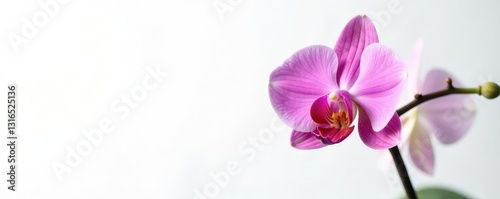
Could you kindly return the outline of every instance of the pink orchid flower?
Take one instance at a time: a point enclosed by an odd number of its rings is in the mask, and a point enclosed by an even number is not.
[[[279,67],[274,70],[270,76],[269,91],[270,98],[273,108],[282,120],[293,129],[291,139],[292,146],[299,149],[314,149],[341,142],[350,135],[354,128],[353,121],[358,113],[358,131],[363,142],[368,146],[375,149],[385,149],[395,146],[400,141],[401,127],[401,122],[395,111],[396,106],[403,89],[406,78],[405,65],[391,49],[378,43],[378,38],[374,25],[367,16],[357,16],[348,23],[342,32],[334,49],[324,46],[310,46],[296,52]]]
[[[401,118],[403,125],[403,140],[400,147],[404,148],[408,145],[411,159],[417,168],[427,174],[432,175],[434,171],[434,152],[429,134],[434,134],[439,141],[444,144],[451,144],[459,140],[468,130],[471,126],[475,115],[475,105],[470,95],[451,95],[426,102],[415,108]],[[442,70],[435,69],[428,72],[422,85],[420,84],[419,79],[420,62],[423,46],[423,41],[419,40],[411,55],[407,65],[410,73],[408,78],[409,94],[414,94],[418,93],[427,94],[443,89],[446,85],[445,78],[452,78],[454,87],[461,87],[461,84],[453,76]],[[413,100],[408,95],[408,101]]]

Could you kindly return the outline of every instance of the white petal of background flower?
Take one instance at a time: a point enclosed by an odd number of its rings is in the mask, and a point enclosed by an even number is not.
[[[403,59],[408,56],[418,38],[425,38],[422,75],[436,65],[453,73],[464,85],[478,86],[483,78],[500,82],[498,51],[500,28],[496,25],[500,19],[498,1],[411,1],[407,0],[347,1],[248,1],[244,0],[176,1],[120,1],[116,0],[86,1],[39,0],[35,1],[7,1],[0,3],[0,35],[4,36],[0,46],[1,86],[13,82],[19,85],[19,145],[18,192],[12,193],[4,187],[0,189],[1,198],[14,198],[195,198],[198,191],[206,198],[396,198],[404,193],[395,170],[381,172],[378,168],[378,152],[366,147],[355,132],[341,144],[312,151],[300,151],[292,148],[289,143],[291,129],[282,127],[270,105],[267,92],[269,73],[294,52],[306,46],[319,44],[333,47],[344,25],[356,14],[365,14],[372,18],[378,30],[380,42],[393,48]],[[497,155],[500,137],[495,126],[500,108],[498,100],[490,101],[477,98],[477,117],[471,130],[461,141],[449,146],[435,144],[436,164],[434,177],[428,177],[413,168],[407,160],[415,186],[440,185],[458,190],[477,198],[492,198],[499,194],[497,186],[500,182],[500,160]],[[65,163],[68,147],[74,148],[87,139],[81,132],[99,127],[99,121],[108,117],[114,121],[114,131],[103,135],[102,143],[93,146],[92,152],[60,180],[51,167],[54,161]],[[111,108],[114,102],[131,93],[148,74],[147,69],[158,66],[169,75],[155,88],[147,91],[147,95],[124,119],[120,119],[121,113]],[[0,169],[7,169],[7,146],[0,148]],[[25,36],[22,32],[32,22],[37,31]],[[12,43],[12,34],[25,38],[22,43]],[[56,3],[58,7],[42,8],[48,2]],[[6,99],[6,89],[0,92],[0,99]],[[3,113],[0,122],[7,120]],[[0,127],[6,129],[4,121]]]

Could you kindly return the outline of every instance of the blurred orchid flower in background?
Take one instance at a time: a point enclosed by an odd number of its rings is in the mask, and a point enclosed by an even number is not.
[[[274,70],[270,76],[269,89],[270,100],[274,109],[280,118],[288,125],[293,128],[291,140],[292,146],[299,149],[314,149],[341,142],[352,133],[355,127],[351,124],[359,112],[358,129],[362,141],[368,146],[375,149],[386,149],[397,145],[400,139],[401,129],[401,122],[395,110],[406,81],[406,75],[404,64],[390,48],[377,43],[378,38],[374,25],[367,16],[356,16],[345,27],[334,49],[324,46],[310,46],[296,52],[279,67]]]
[[[434,165],[435,161],[433,149],[429,134],[434,134],[439,141],[444,144],[450,144],[459,140],[471,127],[475,114],[475,105],[470,95],[464,95],[456,94],[443,97],[426,102],[415,108],[401,117],[403,128],[402,140],[399,146],[401,148],[409,147],[409,153],[412,161],[416,166],[420,170],[427,174],[432,175],[434,171]],[[419,72],[421,64],[421,58],[423,47],[423,41],[421,38],[417,43],[407,63],[409,75],[408,78],[408,94],[406,99],[409,101],[414,100],[411,95],[419,93],[426,94],[434,92],[443,89],[446,85],[445,78],[451,78],[454,86],[458,87],[462,86],[457,79],[450,74],[442,70],[436,69],[429,71],[426,76],[422,85],[419,81]]]

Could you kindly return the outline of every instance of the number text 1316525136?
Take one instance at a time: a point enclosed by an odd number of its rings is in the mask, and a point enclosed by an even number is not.
[[[7,108],[8,123],[7,125],[8,129],[7,138],[8,156],[7,163],[8,161],[7,186],[8,189],[14,191],[18,188],[16,187],[17,183],[17,159],[18,159],[16,151],[18,136],[16,130],[17,126],[17,85],[13,84],[8,85],[7,100],[8,103]]]

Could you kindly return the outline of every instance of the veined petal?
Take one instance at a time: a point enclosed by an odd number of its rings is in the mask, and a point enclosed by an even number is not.
[[[320,97],[327,95],[330,91],[338,89],[335,79],[337,67],[337,57],[332,49],[324,46],[311,46],[298,51],[287,60],[279,67],[273,71],[270,77],[269,90],[270,99],[274,109],[283,121],[292,128],[304,132],[311,132],[317,127],[310,115],[310,109],[313,102]]]
[[[334,48],[339,58],[339,66],[337,76],[338,83],[341,89],[348,90],[354,83],[359,73],[360,58],[365,47],[373,43],[377,43],[378,41],[376,30],[371,20],[366,15],[359,15],[349,21],[343,30]]]
[[[316,137],[313,133],[309,132],[301,132],[294,130],[292,131],[291,140],[291,144],[294,148],[307,150],[308,149],[317,149],[326,146],[325,144],[324,144],[318,139]]]
[[[356,103],[365,110],[367,115],[371,122],[374,131],[380,131],[386,126],[393,116],[395,110],[400,96],[403,90],[407,74],[406,75],[404,64],[391,49],[380,44],[373,44],[367,47],[366,47],[361,58],[359,77],[349,92]]]
[[[416,167],[427,174],[432,175],[434,171],[434,155],[431,140],[427,132],[429,131],[427,129],[418,119],[410,136],[409,149],[410,156],[412,160]]]
[[[363,109],[359,108],[358,130],[360,135],[361,140],[369,147],[375,149],[387,149],[396,146],[400,140],[401,130],[401,123],[397,113],[393,113],[393,115],[389,123],[381,130],[377,132],[372,129],[372,125],[368,116]]]
[[[464,95],[456,94],[434,99],[420,105],[419,112],[429,124],[430,132],[434,133],[439,141],[445,144],[450,144],[455,142],[461,138],[471,127],[475,117],[476,109],[473,99],[470,95]],[[461,84],[449,74],[442,70],[432,70],[427,75],[423,87],[423,93],[426,94],[440,90],[446,86],[445,79],[449,77],[453,79],[453,85],[457,87],[461,87]]]

